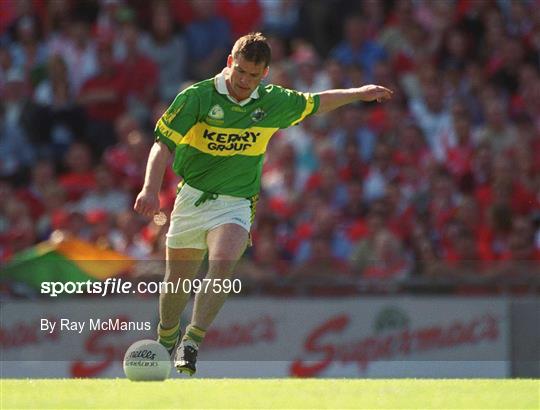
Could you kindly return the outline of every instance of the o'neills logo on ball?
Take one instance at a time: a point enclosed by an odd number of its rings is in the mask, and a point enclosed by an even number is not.
[[[124,372],[129,379],[134,381],[153,380],[164,380],[169,377],[171,366],[170,356],[165,348],[155,340],[145,339],[134,343],[129,347],[124,356],[123,365]]]
[[[157,355],[153,352],[145,349],[146,350],[139,350],[131,352],[130,351],[129,358],[132,359],[138,358],[145,359],[155,360]]]

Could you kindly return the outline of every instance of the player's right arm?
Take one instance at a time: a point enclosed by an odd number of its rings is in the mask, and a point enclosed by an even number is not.
[[[163,177],[171,155],[169,148],[162,141],[156,141],[152,147],[149,156],[146,169],[144,184],[142,190],[138,195],[134,206],[134,210],[139,213],[146,216],[151,217],[160,210],[159,193],[162,183]]]
[[[198,120],[199,105],[199,99],[192,87],[185,90],[177,96],[171,105],[158,121],[154,130],[155,142],[150,152],[146,170],[144,185],[135,202],[134,210],[143,215],[150,217],[160,211],[159,195],[165,170],[168,164],[171,154],[181,142],[184,136],[187,132]]]
[[[320,102],[317,114],[326,113],[334,110],[344,105],[359,101],[368,102],[374,101],[381,102],[389,99],[392,97],[393,91],[385,87],[377,85],[366,85],[358,88],[342,89],[336,89],[324,91],[317,94],[320,98]]]

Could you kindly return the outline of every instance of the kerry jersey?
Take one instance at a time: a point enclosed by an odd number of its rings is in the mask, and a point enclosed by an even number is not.
[[[247,198],[259,193],[264,156],[270,138],[277,130],[297,124],[308,116],[317,112],[320,97],[287,89],[274,85],[259,85],[257,90],[258,98],[253,98],[243,106],[230,100],[227,95],[217,91],[219,75],[215,78],[206,80],[193,85],[180,93],[157,123],[154,132],[156,140],[164,143],[175,154],[173,169],[190,186],[206,192]]]

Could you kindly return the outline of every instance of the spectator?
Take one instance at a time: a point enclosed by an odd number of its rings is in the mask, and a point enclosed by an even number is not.
[[[88,79],[83,85],[78,97],[78,101],[84,108],[89,121],[87,125],[86,136],[92,142],[92,146],[99,155],[106,147],[114,144],[115,138],[113,127],[114,120],[124,112],[125,106],[126,86],[125,67],[115,63],[113,59],[112,44],[105,40],[99,43],[98,52],[98,71],[96,75]]]
[[[276,239],[272,236],[261,236],[257,238],[257,246],[254,248],[252,257],[241,259],[236,269],[235,277],[247,282],[265,283],[271,283],[285,274],[287,265],[280,255]]]
[[[421,236],[415,240],[416,264],[416,269],[418,273],[426,277],[435,277],[444,272],[441,265],[439,257],[437,256],[434,244],[425,236]]]
[[[450,132],[451,126],[451,116],[445,103],[441,84],[433,80],[422,85],[422,96],[411,100],[409,107],[414,117],[422,131],[433,155],[439,161],[443,161],[445,147],[452,147],[455,143]]]
[[[260,27],[262,16],[261,3],[257,0],[219,0],[216,2],[217,14],[226,18],[231,29],[232,38],[238,38],[250,32],[258,31]]]
[[[93,210],[85,214],[88,223],[90,227],[89,240],[97,245],[100,249],[112,249],[113,246],[111,241],[112,221],[115,215],[102,210]]]
[[[16,192],[16,197],[28,205],[33,220],[37,220],[45,211],[44,197],[50,186],[56,184],[56,172],[54,163],[52,161],[43,159],[35,162],[31,170],[31,178],[27,187],[20,188]]]
[[[104,154],[104,161],[115,177],[122,181],[122,186],[130,191],[137,189],[143,181],[144,170],[140,165],[141,161],[144,161],[144,156],[147,156],[149,149],[149,143],[141,132],[140,127],[135,118],[127,114],[116,119],[115,129],[118,139],[118,143],[108,148]]]
[[[484,214],[489,207],[494,204],[507,206],[511,209],[512,213],[521,214],[525,214],[530,213],[535,206],[535,200],[534,193],[527,190],[514,175],[515,164],[504,155],[500,154],[495,159],[493,163],[492,178],[490,184],[478,187],[475,193],[477,200]]]
[[[329,88],[329,80],[319,67],[319,58],[313,48],[307,44],[299,44],[293,55],[293,60],[297,66],[297,79],[293,85],[294,89],[304,92],[310,92],[314,93],[323,91]]]
[[[358,16],[350,16],[345,20],[344,36],[344,40],[333,49],[331,53],[332,58],[336,59],[339,63],[348,66],[359,65],[365,73],[365,82],[371,82],[374,67],[377,62],[386,59],[386,54],[384,49],[375,42],[368,38],[368,24],[370,23],[363,18]]]
[[[510,259],[516,262],[529,262],[532,266],[532,262],[540,262],[540,251],[535,247],[534,238],[534,231],[531,218],[524,216],[514,218],[508,241],[508,249],[501,256],[502,260]]]
[[[68,0],[59,0],[52,2],[48,2],[46,5],[46,13],[43,19],[44,32],[51,41],[52,44],[56,38],[65,37],[70,25],[70,22],[73,18],[73,4]]]
[[[262,8],[263,22],[263,30],[266,32],[272,33],[281,37],[289,39],[293,37],[299,22],[299,10],[300,2],[297,0],[277,0],[275,1],[264,1],[260,2]]]
[[[344,67],[336,60],[333,59],[325,61],[324,65],[324,69],[328,78],[331,88],[335,88],[337,89],[341,88],[345,88],[347,84],[347,79],[344,71]]]
[[[52,105],[55,101],[55,97],[59,99],[63,102],[70,99],[72,97],[72,90],[70,90],[67,66],[63,58],[58,54],[52,56],[49,60],[46,78],[39,84],[34,93],[34,98],[37,103],[44,105]]]
[[[447,262],[446,267],[449,269],[445,272],[459,276],[476,276],[485,273],[485,265],[481,259],[474,235],[471,231],[464,227],[458,226],[452,227],[456,232],[449,238],[450,244],[444,259]]]
[[[102,0],[100,9],[99,7],[94,31],[98,37],[112,38],[116,37],[120,28],[118,22],[118,16],[127,10],[122,7],[121,0]]]
[[[372,208],[367,216],[367,218],[364,231],[357,242],[352,245],[350,256],[350,261],[352,269],[361,275],[372,260],[373,262],[375,247],[375,240],[380,233],[387,231],[385,224],[385,215],[381,211]]]
[[[64,214],[60,216],[60,227],[59,232],[64,235],[71,237],[73,237],[87,241],[89,241],[91,237],[91,227],[86,218],[85,215],[76,210],[68,210]],[[54,232],[51,237],[54,238],[55,234]]]
[[[359,220],[365,215],[366,209],[362,196],[363,192],[361,183],[355,180],[347,183],[347,196],[346,200],[341,208],[341,211],[343,222],[346,228],[349,229]]]
[[[456,29],[451,29],[444,37],[439,52],[439,65],[445,70],[462,70],[465,66],[468,60],[470,60],[470,55],[468,45],[472,43],[463,31]]]
[[[404,167],[409,165],[420,170],[426,170],[434,163],[434,159],[428,146],[426,143],[425,138],[420,128],[413,122],[406,122],[398,132],[397,141],[399,141],[399,145],[400,149],[395,151],[393,158],[393,162],[398,165]],[[449,146],[447,149],[451,149]]]
[[[488,68],[491,82],[499,88],[513,94],[517,91],[519,84],[519,72],[521,65],[525,59],[525,49],[520,39],[508,37],[505,36],[502,41],[498,46],[491,59],[488,63]]]
[[[348,138],[346,141],[342,156],[340,163],[339,174],[340,179],[347,182],[354,181],[362,181],[367,171],[365,164],[361,158],[358,145],[356,139]]]
[[[457,224],[465,229],[472,234],[476,241],[478,241],[482,230],[485,228],[481,219],[481,215],[479,207],[474,197],[472,196],[463,196],[455,214],[455,220]]]
[[[506,204],[493,204],[485,214],[485,229],[481,232],[480,243],[480,252],[492,261],[501,260],[503,254],[507,254],[509,247],[508,239],[512,226],[512,221],[513,215],[511,210]]]
[[[306,182],[305,190],[314,193],[319,197],[325,200],[328,205],[335,209],[336,209],[343,204],[346,194],[346,189],[344,185],[339,183],[338,176],[337,158],[334,151],[330,150],[323,152],[320,158],[321,163],[318,170],[311,174],[311,175]]]
[[[348,259],[350,248],[350,244],[340,223],[340,214],[326,205],[316,207],[314,213],[315,219],[312,226],[307,229],[301,235],[303,236],[298,243],[296,254],[295,264],[300,264],[310,260],[317,260],[323,254],[317,254],[317,246],[320,246],[323,242],[328,243],[329,249],[325,254],[330,255],[333,262],[342,261],[339,263],[343,263]]]
[[[120,51],[126,90],[127,106],[129,111],[142,123],[150,122],[151,118],[151,114],[150,109],[156,100],[157,96],[156,90],[158,83],[158,68],[154,62],[139,51],[139,43],[140,34],[139,29],[132,17],[127,16],[121,28],[121,45],[123,49]]]
[[[196,17],[194,21],[187,25],[185,31],[188,48],[188,53],[191,69],[190,73],[191,77],[197,80],[213,76],[223,68],[232,42],[230,28],[229,24],[226,19],[217,14],[216,5],[215,1],[203,1],[205,2],[192,1],[192,5]]]
[[[454,217],[460,199],[459,194],[455,187],[455,183],[451,176],[446,169],[440,167],[433,176],[430,188],[430,197],[427,205],[430,217],[431,217],[431,226],[441,235],[445,227]]]
[[[57,180],[52,181],[43,188],[41,192],[40,201],[43,206],[43,212],[40,217],[36,220],[36,231],[40,240],[44,240],[48,239],[54,230],[66,228],[65,227],[66,222],[69,215],[68,209],[69,209],[66,192],[58,182]]]
[[[39,107],[37,113],[40,117],[38,121],[41,125],[39,132],[43,140],[47,141],[49,147],[42,150],[47,154],[60,161],[70,144],[83,134],[85,121],[84,114],[81,108],[75,104],[73,91],[69,81],[67,66],[60,55],[54,55],[49,60],[47,76],[39,85],[34,92],[34,99]]]
[[[477,142],[487,141],[496,153],[508,150],[512,142],[516,137],[516,130],[508,121],[507,115],[503,103],[497,99],[486,101],[485,108],[485,114],[486,122],[484,126],[478,129],[475,135],[475,138]]]
[[[339,276],[348,273],[348,267],[344,260],[336,256],[332,251],[334,243],[333,238],[319,233],[309,239],[305,246],[309,248],[309,254],[292,271],[292,276],[297,280],[301,280],[314,281],[314,283],[319,285],[328,281],[335,283]]]
[[[80,142],[76,142],[71,145],[64,158],[64,164],[67,170],[59,175],[59,183],[65,190],[69,201],[78,201],[84,193],[95,188],[96,183],[93,168],[91,152],[88,146]]]
[[[375,236],[373,246],[373,253],[363,271],[362,277],[370,279],[386,279],[390,278],[397,279],[402,279],[408,275],[410,268],[410,264],[401,246],[399,239],[388,231],[382,231]]]
[[[95,181],[95,188],[85,193],[79,201],[76,207],[81,213],[86,214],[100,210],[113,214],[122,212],[126,210],[130,207],[130,198],[127,193],[118,188],[113,177],[109,171],[103,164],[94,169]]]
[[[22,71],[15,69],[11,69],[7,74],[3,100],[0,106],[0,176],[6,177],[9,176],[14,177],[32,163],[36,153],[30,142],[23,118],[24,109],[27,101],[25,90],[26,87]]]
[[[414,11],[412,2],[409,0],[396,1],[395,7],[392,11],[389,17],[388,24],[382,29],[377,40],[388,53],[395,67],[398,72],[406,71],[413,68],[414,58],[410,58],[419,51],[414,45],[414,41],[411,41],[412,33],[418,23],[415,21],[413,13]]]
[[[27,77],[34,84],[38,83],[41,78],[43,69],[46,63],[47,53],[46,49],[43,43],[39,40],[35,21],[30,16],[24,16],[17,21],[16,26],[16,40],[11,49],[14,65],[23,69]]]
[[[379,142],[375,148],[374,157],[367,171],[366,177],[364,181],[364,198],[368,203],[381,198],[384,194],[387,184],[398,175],[398,169],[392,162],[392,150],[390,146],[383,142]]]
[[[175,33],[173,25],[173,21],[169,10],[165,3],[156,3],[152,11],[151,32],[141,37],[140,48],[143,53],[152,59],[159,70],[159,95],[161,99],[167,102],[171,102],[176,96],[179,91],[180,86],[186,79],[187,74],[186,72],[187,46],[183,37]]]
[[[4,217],[7,222],[7,227],[4,228],[4,233],[0,235],[0,246],[3,245],[4,249],[1,253],[6,253],[12,255],[29,247],[36,242],[36,238],[35,229],[28,206],[24,203],[20,203],[15,196],[7,197],[2,208],[2,212]]]
[[[98,68],[97,56],[95,42],[90,33],[90,29],[88,24],[83,18],[77,18],[71,21],[66,33],[52,39],[49,45],[50,54],[53,55],[57,54],[61,55],[68,68],[70,80],[69,82],[73,88],[73,94],[77,95],[85,82],[97,72]]]
[[[443,163],[448,164],[449,170],[457,180],[461,180],[472,172],[473,160],[475,148],[472,135],[471,122],[464,106],[455,106],[452,115],[452,136],[450,140],[456,141],[454,146],[445,146],[444,159]]]
[[[301,198],[303,185],[301,180],[298,176],[294,163],[288,163],[277,170],[271,175],[265,175],[265,183],[263,187],[269,198],[272,209],[279,214],[286,218],[293,215]]]
[[[132,211],[130,210],[118,214],[116,221],[117,228],[111,233],[111,240],[114,250],[125,254],[137,259],[146,259],[150,254],[151,248],[141,234],[143,223],[140,217]]]
[[[331,138],[335,144],[335,148],[342,156],[348,140],[354,140],[359,150],[361,161],[368,162],[372,159],[375,146],[376,137],[373,131],[366,123],[365,115],[360,106],[348,105],[342,108],[338,114],[340,117],[339,125],[332,131]]]
[[[3,96],[7,73],[14,68],[13,61],[11,54],[8,49],[7,45],[0,42],[0,92]]]
[[[394,234],[405,243],[410,238],[410,234],[414,226],[414,210],[413,206],[409,201],[398,179],[393,179],[387,186],[384,198],[383,199],[387,214],[387,225],[390,231]]]
[[[531,147],[532,144],[527,144],[525,140],[523,143],[516,143],[513,148],[513,157],[514,155],[517,171],[516,180],[519,185],[523,187],[524,190],[530,193],[530,199],[534,201],[532,198],[537,190],[535,177],[538,173],[540,164],[537,160],[536,162],[534,157],[538,158],[539,151],[535,152]],[[538,201],[536,201],[537,205]]]

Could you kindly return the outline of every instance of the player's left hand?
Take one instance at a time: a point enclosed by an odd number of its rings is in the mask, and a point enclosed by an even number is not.
[[[361,95],[361,100],[367,102],[374,101],[381,102],[388,99],[392,98],[393,91],[385,87],[377,85],[366,85],[361,87],[360,87],[359,91]]]

